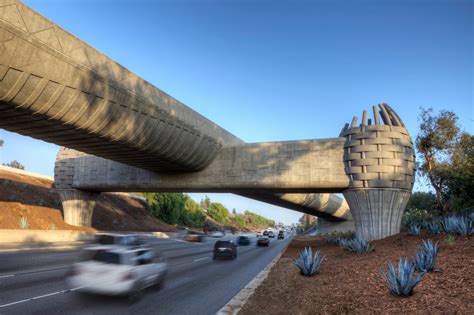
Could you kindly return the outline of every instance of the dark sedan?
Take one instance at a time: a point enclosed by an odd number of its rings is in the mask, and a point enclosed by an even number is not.
[[[264,246],[268,247],[270,242],[269,238],[265,237],[264,237],[257,239],[257,246]]]
[[[249,237],[245,236],[239,236],[237,240],[237,244],[240,245],[244,245],[242,246],[249,245],[250,245],[250,241]]]
[[[214,246],[213,255],[213,259],[215,260],[219,258],[229,258],[233,259],[237,258],[237,248],[235,243],[231,241],[217,241]]]

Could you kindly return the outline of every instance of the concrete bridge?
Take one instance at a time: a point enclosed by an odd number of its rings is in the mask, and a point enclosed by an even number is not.
[[[0,0],[0,128],[63,146],[58,155],[55,170],[55,184],[60,193],[66,222],[76,225],[90,225],[93,210],[98,193],[105,191],[151,191],[230,192],[332,220],[347,220],[353,217],[358,235],[370,239],[378,239],[398,232],[402,213],[410,195],[413,184],[415,167],[412,141],[402,121],[389,105],[383,104],[373,108],[373,122],[364,110],[361,124],[355,118],[343,127],[339,138],[248,144],[102,54],[17,0]],[[333,193],[342,192],[347,202]]]

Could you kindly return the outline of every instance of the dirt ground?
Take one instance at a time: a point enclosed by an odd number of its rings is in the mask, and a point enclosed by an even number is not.
[[[53,188],[53,182],[47,179],[42,179],[1,170],[0,175],[0,229],[19,229],[20,217],[27,217],[29,229],[49,229],[54,228],[60,230],[79,230],[128,231],[175,231],[174,227],[148,215],[142,202],[125,194],[102,194],[99,198],[95,207],[92,222],[92,228],[82,228],[69,225],[63,221],[62,210],[59,197]]]
[[[330,245],[320,237],[296,237],[271,271],[268,277],[249,300],[239,314],[319,314],[323,313],[338,314],[406,313],[441,314],[474,314],[474,237],[455,236],[455,245],[448,246],[444,241],[446,234],[435,237],[424,235],[417,237],[402,233],[373,243],[376,250],[368,255],[361,255],[348,252],[336,245]],[[388,261],[398,262],[399,257],[413,256],[424,239],[440,240],[440,251],[438,255],[438,267],[444,271],[426,274],[411,297],[403,298],[391,296],[388,292],[385,281],[381,275],[381,269],[387,270]],[[299,251],[308,245],[319,250],[326,258],[321,267],[320,274],[310,277],[301,276],[292,264],[291,257],[296,257]]]

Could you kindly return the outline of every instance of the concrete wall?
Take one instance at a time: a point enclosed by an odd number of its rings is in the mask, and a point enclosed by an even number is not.
[[[81,156],[74,160],[74,171],[73,188],[94,191],[169,191],[192,192],[268,193],[311,192],[340,192],[348,187],[349,179],[344,170],[343,155],[344,138],[261,143],[246,144],[238,146],[224,147],[209,166],[202,171],[196,172],[175,174],[163,173],[159,174],[90,155]]]
[[[43,242],[47,243],[56,242],[67,242],[80,241],[91,240],[95,237],[94,234],[77,231],[67,230],[26,230],[4,229],[0,229],[0,244],[23,243],[36,243]]]

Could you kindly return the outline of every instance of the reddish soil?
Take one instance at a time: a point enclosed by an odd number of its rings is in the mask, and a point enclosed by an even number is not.
[[[295,238],[281,258],[273,268],[268,277],[256,291],[239,314],[287,314],[354,313],[358,314],[387,313],[425,313],[474,314],[474,237],[455,236],[455,245],[450,246],[442,241],[446,238],[445,234],[435,237],[424,235],[416,237],[402,233],[385,239],[373,242],[375,251],[367,255],[361,255],[348,252],[336,245],[330,245],[320,237],[307,238],[303,237]],[[389,294],[380,270],[387,270],[388,261],[398,262],[399,257],[413,256],[424,239],[429,237],[434,240],[440,240],[440,251],[438,255],[438,267],[444,271],[426,274],[416,288],[412,296],[404,298],[396,297]],[[310,277],[301,276],[292,264],[291,257],[296,257],[299,251],[308,245],[319,250],[326,258],[321,267],[320,274]]]
[[[52,224],[59,230],[86,230],[91,231],[95,230],[116,231],[175,231],[174,227],[148,215],[144,203],[125,194],[102,194],[99,198],[93,216],[92,228],[82,228],[69,225],[64,222],[59,197],[53,188],[53,182],[47,179],[41,179],[1,170],[0,175],[0,229],[19,229],[20,217],[27,217],[30,229],[51,229]]]

